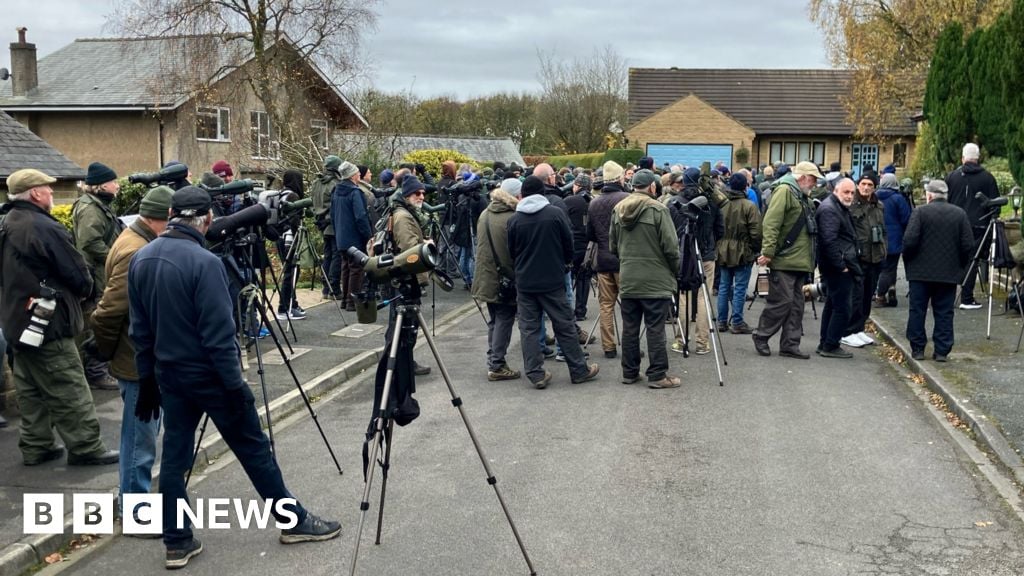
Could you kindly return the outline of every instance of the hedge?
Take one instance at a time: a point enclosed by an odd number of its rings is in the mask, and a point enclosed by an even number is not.
[[[613,161],[624,167],[629,163],[638,164],[640,158],[646,155],[642,149],[609,149],[604,154],[602,162]]]
[[[603,165],[604,153],[600,153],[577,154],[571,155],[549,156],[547,162],[557,169],[564,167],[571,163],[576,167],[587,168],[597,168]]]
[[[441,174],[441,167],[444,162],[449,160],[453,161],[458,165],[463,163],[467,163],[475,168],[482,168],[486,166],[457,151],[445,149],[424,149],[410,152],[403,157],[401,163],[422,163],[431,174],[439,177]]]

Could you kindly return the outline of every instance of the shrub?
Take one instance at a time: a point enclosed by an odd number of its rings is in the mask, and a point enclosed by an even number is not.
[[[541,163],[545,163],[549,161],[549,156],[545,155],[523,155],[524,163],[528,166],[535,166]]]
[[[72,204],[62,204],[58,205],[55,205],[51,211],[51,215],[67,228],[70,233],[72,230]]]
[[[141,199],[149,189],[145,184],[130,184],[126,177],[118,180],[120,187],[120,191],[112,203],[112,208],[115,214],[119,216],[123,216],[129,214],[137,214]]]
[[[586,168],[595,168],[600,167],[603,163],[604,153],[597,153],[582,154],[551,156],[548,157],[547,162],[557,169],[566,166],[570,163],[577,167]]]
[[[637,164],[640,158],[645,155],[643,149],[636,149],[609,149],[603,154],[602,164],[610,160],[614,161],[624,167],[629,163]]]
[[[467,163],[476,168],[480,168],[484,167],[482,164],[457,151],[442,149],[429,149],[425,150],[418,150],[410,152],[403,157],[401,162],[406,163],[423,164],[429,172],[436,176],[441,174],[441,167],[444,162],[449,160],[453,161],[457,164]]]

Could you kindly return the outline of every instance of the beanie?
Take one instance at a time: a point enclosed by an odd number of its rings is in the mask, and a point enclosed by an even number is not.
[[[621,165],[611,160],[605,162],[602,168],[603,179],[607,182],[618,181],[623,174],[624,170]]]
[[[330,171],[338,169],[342,162],[341,158],[335,155],[328,155],[324,160],[324,169]]]
[[[416,192],[424,190],[424,186],[416,176],[408,175],[403,180],[401,189],[403,197],[407,198]]]
[[[683,174],[683,181],[684,187],[690,187],[698,185],[701,174],[700,169],[695,167],[692,167],[685,170]]]
[[[857,180],[858,185],[862,180],[869,180],[877,187],[879,182],[878,181],[878,177],[876,173],[872,171],[866,171],[861,173]]]
[[[145,194],[140,203],[139,214],[141,216],[158,220],[167,220],[169,216],[169,212],[173,191],[168,186],[158,186],[151,189]]]
[[[384,169],[380,174],[379,178],[381,185],[386,186],[392,181],[394,177],[394,173],[389,169]]]
[[[517,197],[521,194],[522,182],[515,178],[509,178],[501,181],[500,189],[514,197]]]
[[[590,191],[593,185],[591,177],[585,174],[581,174],[574,179],[572,183],[576,184],[581,191]]]
[[[226,160],[220,160],[213,164],[211,169],[213,173],[222,178],[229,176],[234,176],[233,171],[231,166]]]
[[[110,168],[99,162],[92,162],[87,169],[87,175],[85,181],[86,185],[100,185],[117,179],[116,173]]]
[[[730,178],[728,184],[730,190],[742,192],[746,191],[748,184],[747,179],[745,175],[740,173],[734,173]]]
[[[521,190],[522,197],[526,197],[537,194],[543,194],[544,190],[544,184],[538,177],[530,175],[523,182]]]
[[[200,183],[203,187],[208,188],[217,188],[225,184],[222,178],[212,172],[206,172],[201,176]]]
[[[353,164],[349,162],[345,161],[340,166],[338,170],[342,179],[346,180],[350,179],[358,173],[358,168]]]
[[[654,158],[647,156],[638,159],[638,164],[641,169],[653,170],[654,162]]]
[[[883,174],[895,174],[896,172],[896,168],[893,164],[889,164],[883,168],[882,173]]]

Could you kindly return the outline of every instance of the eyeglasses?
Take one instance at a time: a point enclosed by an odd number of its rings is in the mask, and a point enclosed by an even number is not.
[[[425,196],[425,191],[420,190],[422,191],[413,192],[412,196]]]

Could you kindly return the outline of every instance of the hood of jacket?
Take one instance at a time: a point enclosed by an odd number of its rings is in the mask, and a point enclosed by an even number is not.
[[[491,201],[486,209],[490,212],[498,213],[510,211],[515,211],[518,204],[519,200],[503,190],[495,189],[490,194]]]
[[[340,174],[336,171],[327,171],[317,175],[317,179],[319,183],[324,185],[328,184],[332,181],[341,179]]]
[[[634,192],[617,204],[614,208],[618,215],[621,222],[625,229],[629,230],[635,227],[639,221],[644,211],[654,206],[658,205],[656,201],[646,194],[638,192]]]
[[[522,199],[518,203],[516,207],[516,212],[531,214],[537,213],[546,206],[550,205],[550,201],[544,196],[540,194],[535,194]]]
[[[900,193],[897,189],[889,188],[881,188],[875,191],[876,196],[880,201],[884,201],[889,198],[896,194]]]
[[[979,173],[984,171],[984,168],[978,163],[971,162],[969,163],[965,163],[961,166],[961,170],[964,174],[971,175]]]
[[[791,172],[787,172],[786,174],[779,178],[774,181],[772,187],[774,188],[782,184],[785,184],[791,187],[793,190],[798,191],[802,194],[806,194],[799,185],[795,177]]]
[[[341,197],[345,197],[355,193],[361,194],[362,192],[359,187],[350,181],[344,180],[337,184],[334,193]]]
[[[747,192],[743,191],[737,191],[729,189],[726,194],[729,200],[734,200],[748,198]]]

